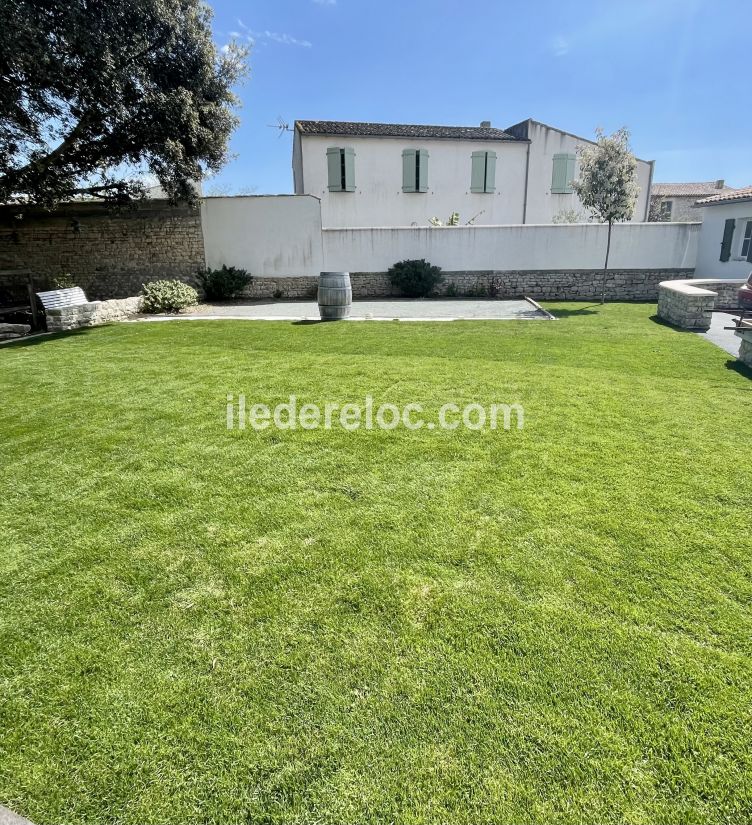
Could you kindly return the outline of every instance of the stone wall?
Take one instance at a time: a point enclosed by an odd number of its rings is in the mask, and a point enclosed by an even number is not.
[[[52,278],[69,273],[90,299],[121,298],[138,294],[143,283],[162,278],[175,278],[195,285],[197,273],[204,268],[204,249],[199,210],[183,206],[174,207],[162,201],[150,201],[135,209],[112,213],[102,204],[92,203],[65,204],[53,213],[38,208],[0,207],[0,270],[28,269],[32,271],[37,292],[53,286]]]
[[[739,360],[748,367],[752,368],[752,329],[741,333],[737,333],[741,339],[740,345]]]
[[[603,270],[557,271],[542,270],[538,271],[485,271],[443,272],[445,280],[440,289],[441,294],[453,294],[458,296],[510,298],[525,297],[546,300],[600,300]],[[692,269],[672,270],[609,270],[606,280],[606,296],[609,301],[655,301],[658,295],[658,284],[662,281],[692,277]],[[255,298],[284,298],[307,299],[316,298],[317,277],[263,278],[256,277],[246,295]],[[353,272],[351,276],[354,299],[389,297],[396,294],[391,286],[387,273]]]
[[[96,301],[76,306],[46,310],[46,316],[47,328],[49,332],[55,332],[100,325],[112,322],[124,320],[140,312],[142,305],[142,298],[138,296],[121,299],[115,299],[104,301]]]
[[[658,309],[658,316],[674,326],[685,329],[702,330],[709,330],[713,310],[733,308],[738,304],[736,296],[738,290],[745,281],[737,279],[694,279],[690,280],[668,281],[659,284]]]
[[[682,329],[707,330],[711,324],[711,315],[715,302],[716,295],[713,291],[691,287],[683,288],[669,286],[660,288],[658,303],[658,316],[667,322]]]

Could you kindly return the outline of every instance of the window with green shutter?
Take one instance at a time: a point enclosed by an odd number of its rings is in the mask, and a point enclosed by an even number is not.
[[[731,249],[735,228],[736,220],[731,218],[725,220],[722,240],[721,245],[720,261],[725,262],[729,260],[731,256]]]
[[[495,174],[497,157],[495,152],[491,151],[474,151],[472,155],[471,180],[471,192],[476,193],[493,193],[495,190]]]
[[[575,176],[575,171],[576,155],[571,153],[558,153],[553,156],[553,165],[551,191],[552,194],[569,194],[573,193],[572,183]]]
[[[333,192],[337,191],[348,192],[355,191],[354,170],[354,150],[350,147],[328,147],[327,152],[328,186],[329,191]]]
[[[403,165],[403,192],[410,193],[424,193],[428,191],[428,154],[427,150],[421,149],[406,149],[402,151]]]

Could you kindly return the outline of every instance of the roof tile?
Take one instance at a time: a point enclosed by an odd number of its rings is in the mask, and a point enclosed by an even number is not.
[[[703,199],[698,201],[696,205],[704,206],[739,201],[752,200],[752,186],[731,190],[727,192],[723,192]]]
[[[519,139],[502,130],[491,127],[469,127],[371,123],[361,122],[315,121],[309,120],[299,120],[295,122],[296,129],[303,135],[325,135],[353,137],[367,137],[371,136],[388,137],[452,139],[460,139],[482,141],[515,141]]]

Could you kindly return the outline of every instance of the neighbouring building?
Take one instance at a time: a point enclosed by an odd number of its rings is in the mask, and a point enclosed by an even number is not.
[[[721,179],[716,181],[702,182],[664,183],[653,183],[650,192],[650,219],[657,221],[672,221],[676,222],[691,221],[702,221],[702,215],[697,204],[697,200],[721,193],[734,192],[732,188],[725,186],[725,181]]]
[[[437,126],[300,120],[295,123],[292,161],[295,193],[314,195],[321,200],[323,227],[427,226],[433,216],[445,221],[454,212],[460,213],[460,223],[472,222],[477,225],[547,224],[564,215],[586,221],[588,215],[571,187],[577,176],[577,147],[593,142],[530,119],[502,130],[485,121],[477,127]],[[653,161],[638,160],[639,197],[633,221],[647,221]]]
[[[699,239],[695,275],[699,278],[747,278],[752,268],[752,186],[715,194],[710,197],[697,201],[696,205],[702,212],[702,223]]]

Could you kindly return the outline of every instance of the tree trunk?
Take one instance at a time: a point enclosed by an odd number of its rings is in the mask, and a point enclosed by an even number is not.
[[[607,275],[609,258],[611,241],[612,221],[608,221],[608,225],[607,248],[603,274],[602,285],[601,304],[605,304],[606,286]]]

